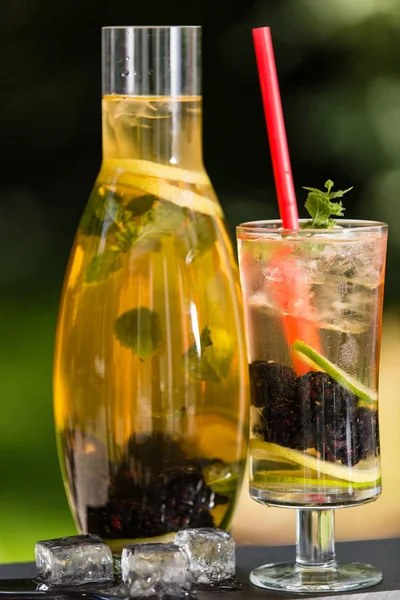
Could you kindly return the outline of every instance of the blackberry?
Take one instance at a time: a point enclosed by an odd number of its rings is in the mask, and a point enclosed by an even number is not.
[[[262,361],[255,361],[249,365],[250,381],[251,403],[257,407],[264,407],[268,405],[271,400],[288,399],[293,396],[296,377],[294,372],[291,368],[270,362]]]
[[[257,361],[250,364],[251,401],[259,410],[260,418],[253,428],[253,433],[262,437],[266,441],[276,443],[293,449],[303,449],[314,445],[313,414],[309,406],[299,406],[296,391],[296,377],[294,372],[291,368],[268,362]]]
[[[180,529],[202,527],[213,527],[213,520],[208,511],[211,504],[211,497],[212,493],[205,483],[201,473],[192,467],[187,467],[182,469],[172,469],[163,473],[159,478],[160,490],[159,500],[160,500],[162,520],[166,523],[167,532],[179,531]]]
[[[303,448],[303,441],[298,433],[309,423],[303,421],[301,413],[296,406],[295,398],[293,395],[286,398],[282,397],[280,398],[272,397],[267,405],[261,411],[262,423],[264,427],[263,433],[265,442],[266,441],[282,445],[294,449],[299,448]]]
[[[295,443],[294,447],[298,449],[305,450],[310,448],[314,448],[316,443],[316,434],[317,436],[316,423],[314,422],[310,422],[301,429],[298,432],[295,439]]]
[[[79,500],[85,499],[86,512],[79,515],[83,525],[91,532],[107,539],[154,537],[186,528],[211,527],[215,526],[210,510],[218,504],[228,504],[229,498],[210,489],[205,482],[203,469],[216,461],[200,458],[188,458],[178,443],[167,436],[157,434],[139,439],[132,436],[128,443],[128,452],[118,465],[110,462],[104,481],[106,489],[101,502],[93,503],[79,490]],[[104,456],[105,448],[95,446],[94,440],[90,440],[96,453],[102,451],[100,458]],[[98,479],[92,482],[94,487],[100,487]],[[71,469],[75,469],[76,458],[76,456]],[[73,431],[71,441],[75,441]]]
[[[317,420],[325,425],[331,426],[335,429],[343,423],[343,420],[353,417],[355,410],[357,399],[355,395],[349,392],[327,374],[323,372],[310,372],[297,379],[297,393],[304,409],[308,405],[310,410],[315,410],[315,415]],[[310,400],[313,404],[313,408],[310,407]]]
[[[279,444],[289,448],[304,450],[312,448],[318,451],[322,459],[331,462],[341,461],[345,465],[354,466],[361,460],[379,453],[378,421],[376,412],[358,405],[358,398],[346,389],[325,372],[311,371],[296,378],[293,371],[289,368],[272,363],[258,361],[250,365],[252,404],[258,408],[261,417],[253,427],[253,433],[267,441]]]
[[[326,373],[320,372],[310,372],[297,379],[297,389],[299,397],[303,403],[310,399],[314,406],[316,423],[317,425],[315,449],[320,453],[322,459],[331,462],[340,461],[344,464],[353,466],[366,456],[367,450],[364,443],[359,438],[359,426],[356,418],[358,398],[347,390]]]
[[[147,507],[145,502],[143,507],[138,501],[130,500],[124,500],[113,498],[103,507],[87,507],[87,516],[88,530],[93,531],[101,537],[108,539],[147,537],[162,534],[154,511]]]
[[[364,459],[371,455],[378,456],[380,451],[379,444],[379,432],[377,412],[363,407],[358,407],[356,413],[355,419],[357,432],[357,446],[360,459]]]
[[[346,459],[347,445],[347,432],[346,425],[342,423],[335,428],[331,425],[324,425],[323,423],[319,423],[317,432],[315,449],[319,452],[322,459],[331,462],[342,461]]]
[[[187,461],[186,456],[177,442],[166,436],[161,433],[157,433],[142,438],[136,435],[132,435],[128,443],[128,449],[127,454],[129,458],[129,465],[131,469],[134,463],[139,468],[144,468],[154,470],[158,470],[166,468],[170,466],[185,465]]]
[[[226,503],[228,499],[214,494],[206,485],[201,471],[196,466],[187,466],[167,469],[159,474],[156,478],[150,478],[146,486],[137,485],[132,477],[127,474],[114,482],[119,486],[112,487],[110,491],[111,496],[107,505],[100,510],[88,508],[88,516],[92,523],[96,522],[95,532],[104,531],[103,535],[109,539],[122,538],[134,538],[158,536],[185,528],[208,527],[214,527],[214,521],[208,510],[216,503]],[[123,480],[126,485],[121,485]]]

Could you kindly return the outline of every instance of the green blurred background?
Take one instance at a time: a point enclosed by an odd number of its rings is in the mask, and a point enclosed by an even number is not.
[[[234,235],[234,225],[243,220],[278,217],[273,180],[250,28],[269,24],[272,28],[294,176],[302,216],[305,185],[319,187],[330,177],[338,187],[355,187],[345,203],[347,217],[385,220],[390,224],[385,310],[388,351],[385,387],[390,392],[389,376],[398,333],[400,282],[396,269],[400,258],[400,6],[399,0],[243,0],[236,9],[228,0],[218,0],[218,15],[213,0],[175,0],[173,4],[154,0],[146,6],[126,0],[57,0],[2,0],[0,71],[2,75],[0,123],[1,140],[0,332],[1,413],[0,430],[0,562],[32,559],[34,543],[39,539],[72,534],[75,530],[66,501],[57,463],[52,410],[52,361],[57,312],[63,275],[77,224],[101,161],[100,68],[100,28],[104,25],[203,25],[204,148],[205,162]],[[400,532],[400,509],[392,514],[393,532]],[[240,533],[246,541],[246,522],[242,520]]]

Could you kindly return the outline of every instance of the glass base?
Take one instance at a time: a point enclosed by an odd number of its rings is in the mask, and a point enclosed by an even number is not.
[[[383,576],[381,571],[368,564],[354,563],[341,564],[331,567],[318,567],[310,568],[288,563],[262,565],[250,573],[250,582],[256,586],[266,589],[279,591],[317,593],[330,592],[337,592],[361,589],[375,585],[381,582]]]

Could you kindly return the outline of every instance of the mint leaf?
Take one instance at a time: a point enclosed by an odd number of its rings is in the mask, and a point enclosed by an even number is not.
[[[116,248],[123,252],[127,252],[137,239],[140,231],[140,227],[135,221],[130,221],[131,217],[131,213],[127,210],[124,214],[122,223],[119,225],[119,229],[115,235],[115,242]]]
[[[330,194],[330,198],[332,199],[340,197],[344,197],[342,196],[347,193],[353,189],[353,187],[351,187],[344,190],[339,190]]]
[[[100,282],[119,269],[122,263],[122,254],[130,252],[131,260],[135,260],[141,255],[161,249],[161,240],[164,236],[173,234],[185,222],[186,214],[184,209],[172,203],[157,199],[153,196],[145,196],[139,197],[129,203],[130,208],[136,211],[128,210],[112,198],[104,200],[98,194],[95,212],[92,216],[100,225],[99,236],[105,227],[113,226],[112,234],[113,242],[111,248],[100,255],[95,256],[88,264],[85,274],[85,283]],[[92,219],[91,225],[95,224]]]
[[[189,217],[186,226],[177,234],[177,243],[181,253],[185,255],[187,262],[191,262],[213,248],[216,241],[216,233],[214,224],[211,218],[196,212]]]
[[[235,345],[234,340],[230,333],[224,329],[216,327],[210,329],[207,325],[203,330],[200,336],[200,343],[199,348],[196,342],[190,347],[185,355],[188,361],[190,378],[193,381],[197,381],[218,382],[226,378],[229,374],[235,349]]]
[[[98,188],[96,187],[92,192],[90,196],[79,223],[78,229],[83,235],[90,236],[100,236],[102,231],[103,223],[98,217],[96,213],[96,204],[98,196]]]
[[[330,204],[329,200],[322,195],[315,192],[310,192],[305,203],[305,207],[309,213],[312,218],[319,221],[323,220],[329,217],[331,213],[330,208]]]
[[[134,217],[142,216],[152,208],[154,204],[158,197],[151,195],[143,195],[135,197],[130,200],[125,205],[125,209],[131,212]]]
[[[129,349],[142,361],[152,357],[162,349],[162,333],[160,319],[158,314],[146,307],[139,307],[128,311],[120,315],[114,322],[114,333],[121,345]]]
[[[309,192],[305,203],[305,207],[312,218],[300,226],[303,228],[320,228],[324,229],[336,227],[336,220],[331,216],[343,216],[344,208],[341,201],[335,200],[342,197],[353,188],[351,187],[345,190],[331,191],[334,185],[333,180],[327,180],[324,185],[326,191],[319,190],[311,187],[303,187]]]
[[[178,228],[182,225],[186,218],[186,211],[181,207],[173,203],[161,199],[152,210],[152,215],[149,216],[149,221],[143,231],[143,235],[154,234],[158,237],[161,235],[170,235],[176,232]]]
[[[327,180],[324,185],[324,186],[327,190],[328,196],[330,195],[330,192],[334,184],[332,180]]]
[[[218,375],[211,366],[210,366],[205,357],[205,350],[212,345],[210,328],[205,327],[200,336],[200,347],[195,343],[189,348],[186,354],[188,360],[190,377],[191,381],[220,381]]]
[[[100,236],[106,228],[108,230],[113,223],[118,220],[123,212],[122,201],[122,197],[117,193],[101,185],[93,188],[79,224],[79,230],[83,235],[94,236]]]
[[[122,256],[120,250],[107,250],[102,253],[95,256],[90,260],[86,268],[84,279],[84,283],[97,283],[102,281],[122,267]]]
[[[121,219],[123,215],[124,210],[120,201],[117,197],[115,193],[106,196],[102,198],[99,193],[98,200],[95,207],[95,214],[98,220],[102,222],[107,228],[112,223]]]
[[[140,255],[149,252],[161,250],[161,241],[163,237],[171,235],[177,232],[184,222],[186,217],[185,212],[181,207],[167,201],[159,200],[152,208],[144,214],[137,229],[136,236],[133,237],[131,245],[131,255],[132,259],[136,258]]]

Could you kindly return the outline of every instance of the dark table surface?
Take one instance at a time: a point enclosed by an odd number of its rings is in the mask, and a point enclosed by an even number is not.
[[[339,562],[362,562],[372,564],[383,571],[383,582],[371,588],[351,594],[353,600],[389,600],[400,599],[400,538],[379,540],[337,543],[337,558]],[[238,546],[237,551],[237,577],[243,586],[241,590],[230,592],[215,592],[211,594],[200,594],[202,600],[213,597],[217,600],[268,600],[300,597],[297,595],[282,593],[278,594],[262,590],[251,585],[248,579],[249,571],[255,567],[272,562],[294,561],[294,547],[280,546],[276,547],[248,546]],[[34,577],[35,572],[34,563],[0,565],[0,579],[21,579]],[[336,594],[336,598],[345,598],[347,594]],[[0,596],[3,583],[3,590],[5,581],[0,581]],[[301,594],[302,598],[308,597]]]

